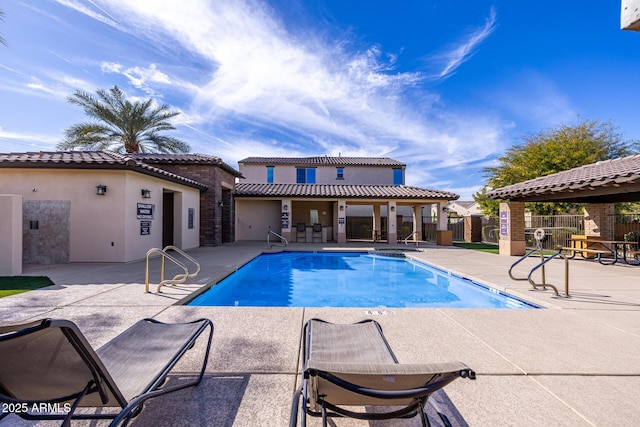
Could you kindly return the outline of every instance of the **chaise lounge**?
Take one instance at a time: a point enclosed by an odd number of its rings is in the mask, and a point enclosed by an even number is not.
[[[327,417],[342,416],[365,420],[378,420],[413,417],[419,414],[423,426],[430,426],[424,407],[430,395],[458,378],[475,379],[475,372],[461,362],[429,364],[399,364],[382,332],[380,325],[371,318],[354,324],[334,324],[318,319],[310,319],[303,329],[303,356],[302,383],[294,394],[290,422],[291,427],[298,425],[298,407],[302,408],[300,419],[302,426],[306,426],[306,415],[322,417],[322,425],[327,426]],[[345,408],[345,406],[402,406],[382,412],[356,412]],[[438,410],[438,414],[446,426],[450,424],[447,417]]]
[[[127,424],[131,417],[139,413],[147,399],[199,384],[202,379],[208,358],[213,331],[213,323],[207,319],[201,319],[188,323],[167,324],[153,319],[142,319],[96,351],[91,346],[77,326],[69,320],[46,319],[25,324],[0,327],[0,402],[24,419],[52,419],[63,420],[62,426],[70,426],[70,419],[113,419],[110,425]],[[200,373],[196,379],[163,388],[167,375],[207,328],[209,329],[208,340]],[[77,407],[116,407],[120,412],[102,413],[75,413]],[[49,413],[50,408],[62,409],[57,413]],[[41,412],[37,410],[42,405],[49,410]],[[2,413],[0,419],[9,414]]]

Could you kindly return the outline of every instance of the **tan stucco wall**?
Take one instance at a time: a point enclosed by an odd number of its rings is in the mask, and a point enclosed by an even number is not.
[[[197,247],[199,243],[199,190],[131,171],[98,170],[14,169],[1,169],[0,174],[0,193],[20,194],[25,200],[62,200],[70,202],[70,262],[126,262],[144,258],[147,250],[153,247],[160,247],[162,243],[162,189],[183,193],[181,197],[176,196],[175,206],[178,211],[175,215],[174,236],[176,245],[186,249]],[[136,219],[137,203],[150,203],[156,205],[150,235],[140,235],[140,219]],[[187,229],[187,210],[190,206],[195,209],[194,229]],[[98,184],[107,186],[107,193],[103,196],[96,195],[96,188]],[[141,196],[142,187],[151,190],[151,198],[144,200]],[[180,198],[183,202],[180,208]]]
[[[268,200],[246,199],[235,198],[236,216],[236,240],[252,240],[265,241],[270,225],[273,232],[280,233],[281,229],[281,204],[280,200]]]
[[[320,166],[316,168],[316,184],[326,184],[393,185],[393,167],[388,167],[348,166],[344,167],[344,179],[336,179],[336,166]],[[252,165],[240,165],[240,171],[245,178],[239,181],[245,183],[267,183],[267,169],[265,165]],[[296,183],[296,166],[292,165],[277,165],[274,169],[274,183]]]

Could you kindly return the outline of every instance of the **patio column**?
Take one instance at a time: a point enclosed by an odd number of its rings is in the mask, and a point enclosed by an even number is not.
[[[524,210],[525,206],[524,202],[500,202],[500,228],[499,251],[500,255],[515,256],[524,255],[526,251],[525,232],[525,221]]]
[[[337,244],[345,244],[347,239],[346,238],[346,200],[342,199],[338,200],[337,217]]]
[[[396,206],[396,202],[392,200],[393,201],[388,201],[388,207],[387,211],[388,213],[387,228],[388,226],[387,235],[388,243],[393,245],[397,244],[397,227]]]
[[[412,206],[413,214],[413,229],[416,233],[414,237],[416,241],[422,240],[422,234],[423,236],[422,229],[423,222],[422,213],[422,205]]]
[[[591,236],[598,237],[604,240],[615,240],[615,211],[613,203],[587,203],[584,207],[584,218],[585,236]]]
[[[448,230],[448,214],[447,201],[437,203],[437,216],[436,237],[436,241],[437,245],[448,246],[452,246],[452,231]]]
[[[381,236],[381,229],[382,225],[381,220],[381,206],[378,204],[373,204],[373,225],[372,229],[373,237],[372,235],[373,241],[380,240]]]
[[[291,242],[291,221],[292,203],[291,199],[281,199],[281,229],[280,233],[287,241]]]

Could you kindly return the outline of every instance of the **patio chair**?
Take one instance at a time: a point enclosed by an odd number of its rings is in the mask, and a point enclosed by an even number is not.
[[[313,232],[312,239],[313,242],[322,242],[322,225],[318,223],[314,223],[312,227]]]
[[[208,358],[213,331],[213,323],[206,318],[187,323],[166,324],[152,319],[141,320],[95,351],[75,324],[69,320],[45,319],[25,324],[0,327],[0,401],[22,418],[32,420],[63,420],[62,426],[70,426],[70,419],[113,419],[110,425],[127,424],[131,417],[139,413],[147,399],[199,384],[202,379]],[[170,371],[208,327],[208,341],[201,370],[197,378],[171,386],[162,387]],[[113,407],[120,411],[107,413],[101,410],[76,413],[77,407],[90,407],[94,408]],[[49,412],[53,407],[62,410],[45,413],[37,409],[43,407]],[[8,414],[0,414],[0,419]]]
[[[327,417],[340,416],[364,420],[381,420],[397,418],[409,418],[420,414],[423,427],[430,425],[424,407],[430,395],[458,378],[475,379],[475,372],[462,363],[412,364],[399,364],[383,334],[380,326],[376,321],[369,319],[353,324],[332,324],[319,319],[310,319],[303,329],[303,363],[302,382],[294,395],[289,426],[294,427],[298,422],[298,410],[302,396],[301,425],[306,427],[306,415],[322,417],[322,425],[327,426]],[[356,412],[344,406],[393,406],[382,412]],[[445,425],[450,425],[448,418],[433,405]]]
[[[306,241],[306,224],[304,223],[297,223],[296,226],[296,241],[299,242]]]

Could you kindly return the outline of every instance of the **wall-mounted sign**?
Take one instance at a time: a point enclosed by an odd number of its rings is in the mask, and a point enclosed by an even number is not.
[[[136,218],[139,219],[154,219],[154,209],[155,205],[153,204],[137,203],[137,214]]]
[[[345,224],[345,219],[343,218],[338,218],[338,224],[342,225]]]
[[[151,234],[150,231],[152,221],[140,221],[140,235],[149,235]]]
[[[188,208],[188,229],[193,229],[194,227],[194,223],[195,209],[193,208]]]
[[[288,229],[289,227],[289,212],[282,212],[281,215],[281,228],[284,229]]]
[[[503,235],[508,235],[509,219],[508,211],[501,211],[500,214],[500,234]]]

